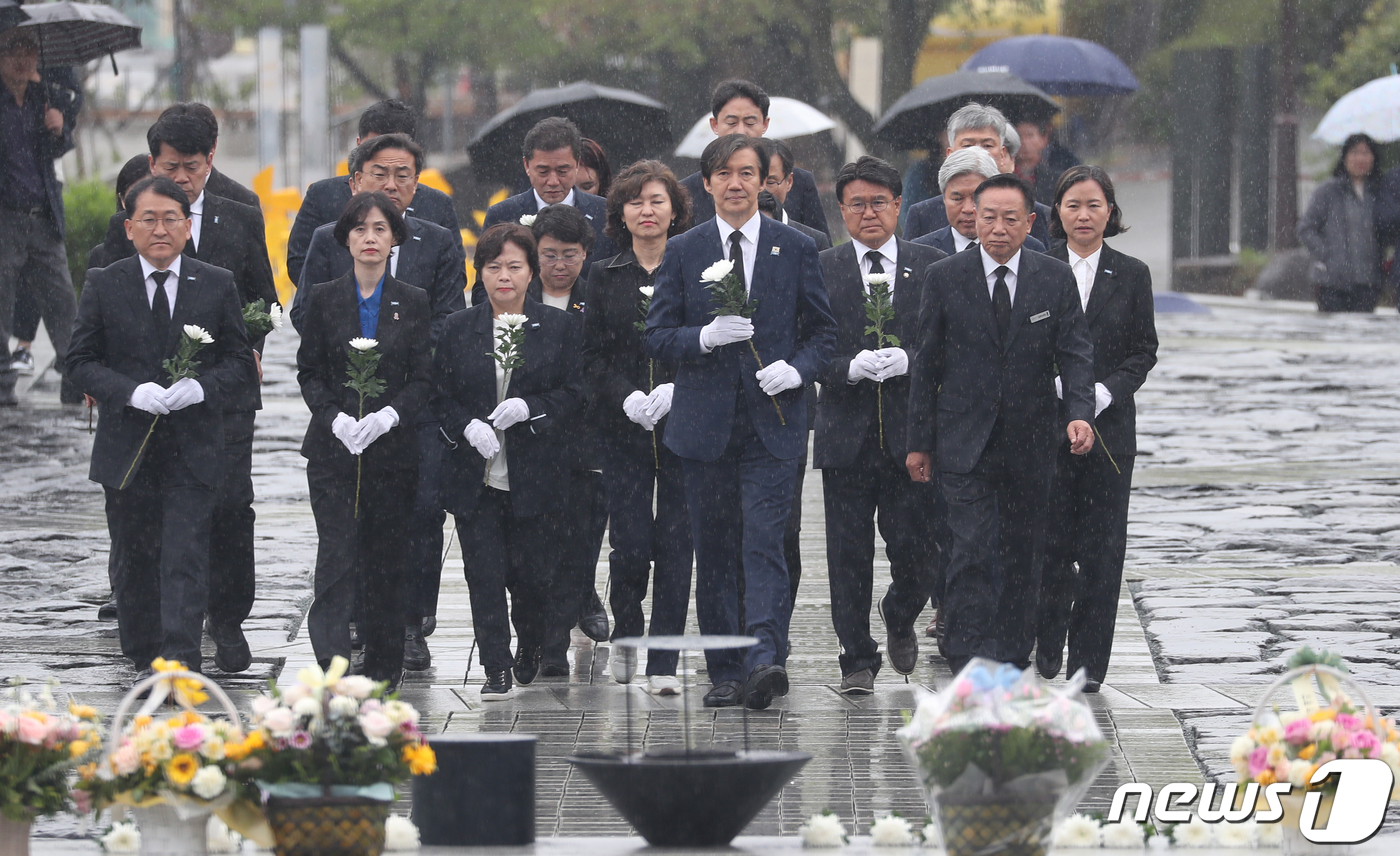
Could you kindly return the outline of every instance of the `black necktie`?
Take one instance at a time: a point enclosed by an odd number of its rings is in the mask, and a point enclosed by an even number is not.
[[[159,341],[163,345],[167,337],[171,316],[169,299],[164,284],[171,272],[167,271],[152,271],[151,277],[155,283],[155,289],[152,304],[152,316]]]
[[[882,262],[882,255],[877,251],[871,251],[866,252],[866,257],[869,262],[869,274],[881,274],[885,273]]]
[[[993,305],[999,336],[1005,344],[1011,317],[1012,305],[1008,287],[1005,278],[1010,269],[1004,265],[999,265],[994,272],[996,277],[992,294]]]
[[[742,283],[747,287],[747,281],[745,275],[745,268],[743,255],[741,247],[741,241],[742,235],[738,230],[731,232],[729,237],[730,249],[730,260],[734,266],[734,270]]]

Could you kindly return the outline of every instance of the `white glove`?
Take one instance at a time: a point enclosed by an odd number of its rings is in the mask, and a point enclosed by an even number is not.
[[[701,329],[699,341],[702,349],[707,353],[720,346],[748,340],[753,336],[753,325],[750,319],[739,316],[719,316]]]
[[[501,430],[505,430],[519,423],[529,420],[529,407],[523,399],[517,398],[510,398],[501,402],[488,417],[494,427]]]
[[[358,424],[356,419],[341,411],[335,418],[332,424],[331,429],[334,436],[339,439],[349,452],[353,455],[359,455],[364,450],[356,441],[354,435]]]
[[[870,350],[862,350],[850,360],[848,371],[848,382],[853,384],[862,379],[877,381],[880,361],[875,352]]]
[[[1061,378],[1057,375],[1054,379],[1055,390],[1057,399],[1063,399],[1063,390]]]
[[[164,403],[169,410],[176,411],[203,402],[205,398],[203,387],[193,378],[183,378],[164,391]]]
[[[672,403],[674,383],[666,383],[656,387],[646,400],[645,411],[653,424],[657,423],[669,413]]]
[[[500,450],[500,445],[494,430],[484,422],[478,419],[473,419],[465,428],[463,434],[468,443],[485,459],[489,459]]]
[[[891,378],[907,374],[909,370],[909,361],[907,353],[904,349],[897,347],[882,348],[874,353],[880,360],[880,366],[876,380],[882,383]]]
[[[1113,401],[1113,396],[1103,383],[1096,383],[1095,386],[1095,418],[1105,409],[1111,405]]]
[[[165,389],[155,382],[147,382],[139,385],[134,389],[129,400],[128,405],[139,410],[156,415],[164,415],[169,413],[169,409],[165,403]]]
[[[352,430],[354,439],[358,447],[363,451],[392,428],[399,424],[399,417],[394,408],[386,406],[380,410],[370,413],[356,423]]]
[[[769,396],[773,396],[784,391],[802,386],[803,382],[799,372],[781,359],[758,371],[755,376],[758,381],[763,392]]]
[[[648,395],[640,390],[635,390],[627,396],[623,403],[623,409],[626,416],[635,423],[645,425],[645,406],[649,399]]]

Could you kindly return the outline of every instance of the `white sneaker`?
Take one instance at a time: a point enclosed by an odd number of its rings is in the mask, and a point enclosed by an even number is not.
[[[635,674],[637,657],[635,648],[625,648],[614,645],[611,649],[610,658],[610,670],[612,675],[617,682],[623,684],[630,683]]]
[[[648,678],[647,692],[656,696],[676,696],[680,694],[681,690],[680,682],[674,675],[655,675]]]

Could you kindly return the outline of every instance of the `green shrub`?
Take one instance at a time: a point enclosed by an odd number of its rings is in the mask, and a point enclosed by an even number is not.
[[[112,185],[99,179],[90,179],[66,184],[64,192],[66,230],[65,245],[70,272],[75,289],[80,293],[85,279],[89,250],[103,241],[109,220],[115,209],[115,193]]]

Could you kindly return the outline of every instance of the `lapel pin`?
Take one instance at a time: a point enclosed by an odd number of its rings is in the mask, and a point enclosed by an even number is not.
[[[776,256],[780,255],[780,247],[776,246],[771,247],[771,255]]]
[[[1114,276],[1114,271],[1113,271],[1109,269],[1104,269],[1104,273],[1110,276]]]
[[[416,241],[421,241],[421,236],[416,235],[412,238]]]
[[[187,277],[187,281],[193,281],[195,280],[195,276],[191,275]]]
[[[213,219],[213,224],[218,224],[219,220],[218,216],[216,214]]]
[[[903,272],[903,278],[909,278],[910,275],[910,271],[907,267]]]
[[[400,313],[396,312],[393,315],[393,320],[398,321],[399,319],[399,314]]]

